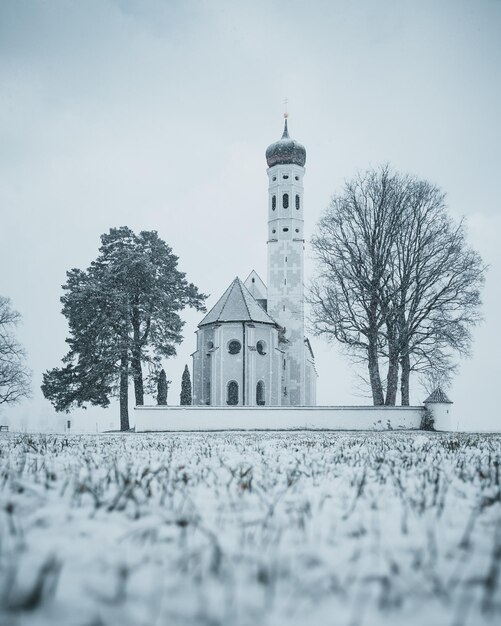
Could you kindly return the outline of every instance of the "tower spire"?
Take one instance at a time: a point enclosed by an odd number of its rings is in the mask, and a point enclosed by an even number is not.
[[[289,138],[288,131],[288,127],[287,123],[288,117],[288,106],[287,108],[288,103],[288,99],[286,97],[283,102],[284,102],[284,112],[283,116],[285,121],[284,122],[284,129],[282,137],[282,139],[286,139]]]
[[[283,134],[281,139],[288,139],[289,137],[288,130],[288,126],[287,122],[288,122],[287,118],[287,114],[284,114],[285,121],[284,122],[284,129]]]

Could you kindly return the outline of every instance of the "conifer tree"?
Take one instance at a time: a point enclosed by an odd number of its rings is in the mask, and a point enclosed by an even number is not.
[[[190,373],[187,364],[185,366],[182,377],[180,400],[180,405],[192,405],[192,391]]]
[[[142,366],[147,363],[157,366],[161,358],[176,355],[175,345],[181,342],[183,324],[178,313],[187,306],[203,311],[205,297],[177,268],[178,259],[155,231],[144,231],[137,235],[127,227],[112,228],[109,233],[102,235],[99,255],[86,271],[75,269],[69,270],[62,298],[63,312],[69,323],[70,337],[66,340],[71,349],[63,359],[64,366],[47,371],[43,377],[42,391],[58,411],[67,411],[73,406],[95,405],[104,407],[109,405],[111,394],[119,395],[121,430],[128,430],[128,379],[133,378],[136,404],[142,406],[144,397]]]
[[[157,388],[157,405],[167,405],[168,388],[171,381],[167,381],[166,374],[165,370],[162,368],[159,375],[158,379]]]

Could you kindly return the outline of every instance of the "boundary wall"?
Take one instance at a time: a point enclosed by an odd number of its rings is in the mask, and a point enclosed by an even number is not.
[[[276,430],[378,430],[419,429],[425,408],[422,406],[400,407],[347,406],[277,407],[227,407],[205,406],[135,406],[136,432],[172,431]]]

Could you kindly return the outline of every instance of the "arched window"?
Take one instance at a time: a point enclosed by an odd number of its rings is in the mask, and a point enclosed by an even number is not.
[[[227,404],[235,406],[239,404],[239,392],[238,383],[235,381],[230,381],[227,386]]]
[[[283,208],[286,209],[289,207],[289,194],[285,193],[283,195]]]
[[[262,340],[261,340],[257,342],[256,347],[257,352],[261,355],[265,355],[266,353],[266,343]]]
[[[273,211],[276,210],[276,197],[274,194],[272,197],[272,209]]]
[[[265,391],[264,382],[260,380],[257,384],[256,389],[256,405],[261,406],[265,405]]]
[[[239,353],[241,349],[241,343],[237,340],[231,340],[228,345],[228,349],[229,353],[233,355]]]
[[[295,200],[295,207],[298,211],[300,208],[300,196],[297,194],[296,193]]]

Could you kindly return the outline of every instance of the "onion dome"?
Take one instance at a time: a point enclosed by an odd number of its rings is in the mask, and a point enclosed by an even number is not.
[[[303,145],[289,137],[287,122],[287,117],[285,117],[285,122],[283,134],[280,140],[270,145],[266,151],[266,158],[268,167],[272,167],[276,165],[283,165],[292,164],[304,167],[306,159],[306,151]]]

